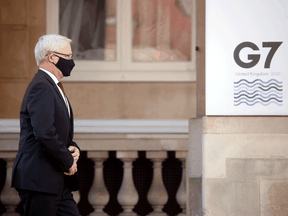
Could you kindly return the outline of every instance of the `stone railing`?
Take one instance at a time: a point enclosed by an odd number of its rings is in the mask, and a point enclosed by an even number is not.
[[[163,183],[162,172],[162,162],[167,159],[168,151],[175,151],[175,157],[182,162],[182,173],[181,182],[176,195],[176,200],[182,209],[182,213],[177,214],[180,216],[188,215],[188,183],[186,174],[188,151],[188,121],[179,121],[173,124],[173,121],[166,121],[164,124],[159,121],[151,121],[149,126],[145,121],[145,128],[143,121],[122,121],[104,122],[109,126],[105,127],[104,123],[94,121],[88,126],[87,121],[78,121],[75,125],[75,134],[74,139],[78,144],[83,152],[87,152],[87,156],[94,164],[94,178],[88,194],[88,200],[93,209],[91,216],[98,215],[107,215],[103,210],[109,201],[110,196],[104,182],[103,168],[103,164],[109,157],[109,151],[116,151],[116,158],[123,162],[123,177],[120,189],[117,195],[117,199],[123,210],[120,215],[137,215],[133,210],[138,201],[139,197],[133,181],[132,164],[138,157],[138,151],[144,151],[147,159],[153,163],[153,177],[151,185],[147,195],[147,199],[153,209],[149,215],[167,215],[163,210],[163,206],[167,203],[169,196]],[[6,210],[2,215],[18,215],[15,211],[20,201],[17,192],[11,187],[11,176],[12,168],[18,148],[19,132],[17,132],[17,120],[13,124],[11,120],[9,128],[8,126],[5,130],[2,122],[0,137],[0,158],[6,162],[6,180],[0,195],[0,199]],[[79,191],[75,191],[74,197],[77,203],[81,199]],[[117,123],[118,125],[112,127],[113,123]],[[8,125],[6,120],[5,125]]]

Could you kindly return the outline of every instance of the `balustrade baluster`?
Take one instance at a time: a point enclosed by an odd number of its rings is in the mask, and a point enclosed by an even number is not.
[[[124,216],[136,216],[137,214],[131,210],[134,208],[138,201],[139,197],[134,185],[132,173],[132,163],[138,156],[138,152],[136,151],[131,151],[127,152],[121,151],[117,151],[117,158],[121,159],[123,161],[124,165],[124,173],[122,183],[117,198],[119,203],[122,207],[125,210],[119,215]]]
[[[14,188],[11,188],[12,170],[16,155],[16,152],[3,152],[1,153],[0,154],[0,158],[3,158],[6,162],[7,163],[6,167],[7,169],[6,174],[6,178],[5,182],[0,198],[1,202],[4,206],[6,208],[6,212],[1,215],[6,216],[18,216],[19,214],[15,211],[17,207],[20,202],[20,200],[19,196],[17,192]]]
[[[87,157],[94,161],[94,177],[93,184],[89,192],[88,196],[88,200],[89,202],[92,206],[94,210],[90,215],[91,216],[107,216],[107,215],[103,210],[109,201],[109,194],[107,190],[104,182],[103,171],[103,163],[109,156],[107,151],[100,152],[96,152],[92,151],[87,153]]]
[[[152,184],[149,190],[147,198],[148,198],[148,202],[153,206],[151,207],[155,210],[153,212],[148,215],[153,216],[167,216],[167,214],[162,211],[163,207],[167,203],[168,199],[168,194],[163,183],[162,174],[162,163],[167,157],[167,152],[165,151],[147,151],[146,153],[146,157],[151,160],[152,160],[153,164],[153,179]]]
[[[186,183],[186,152],[184,152],[178,151],[180,152],[176,152],[176,158],[178,158],[182,163],[182,177],[180,185],[176,195],[176,199],[178,203],[182,209],[182,212],[177,215],[180,216],[186,216],[186,204],[187,200]]]

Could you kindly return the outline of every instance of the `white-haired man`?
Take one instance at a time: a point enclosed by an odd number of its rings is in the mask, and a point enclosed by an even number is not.
[[[18,192],[24,207],[24,215],[46,216],[65,215],[80,215],[77,206],[74,200],[71,191],[78,190],[78,181],[77,176],[73,175],[77,172],[77,161],[79,158],[80,150],[77,144],[73,140],[73,115],[71,106],[66,96],[62,85],[59,81],[65,76],[69,76],[72,70],[75,65],[73,60],[71,46],[70,47],[71,40],[61,35],[45,35],[40,37],[35,49],[35,56],[37,64],[39,67],[38,71],[29,85],[23,98],[20,113],[20,125],[21,129],[18,153],[15,160],[12,176],[12,185]]]

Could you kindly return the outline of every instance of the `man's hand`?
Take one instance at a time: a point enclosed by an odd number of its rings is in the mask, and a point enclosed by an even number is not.
[[[72,155],[74,159],[74,161],[76,161],[77,162],[79,158],[80,154],[80,152],[78,148],[74,146],[69,146],[68,148]]]
[[[74,146],[69,146],[68,148],[72,155],[74,159],[74,162],[71,168],[69,168],[69,172],[64,172],[65,175],[74,175],[77,171],[77,164],[76,162],[78,161],[80,154],[80,152],[78,148]]]
[[[71,168],[69,168],[69,172],[64,172],[65,175],[74,175],[77,171],[77,165],[75,159],[74,162]]]

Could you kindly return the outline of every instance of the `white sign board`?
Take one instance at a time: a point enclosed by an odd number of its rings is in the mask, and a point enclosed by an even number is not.
[[[206,111],[206,115],[288,115],[288,0],[206,0]]]

